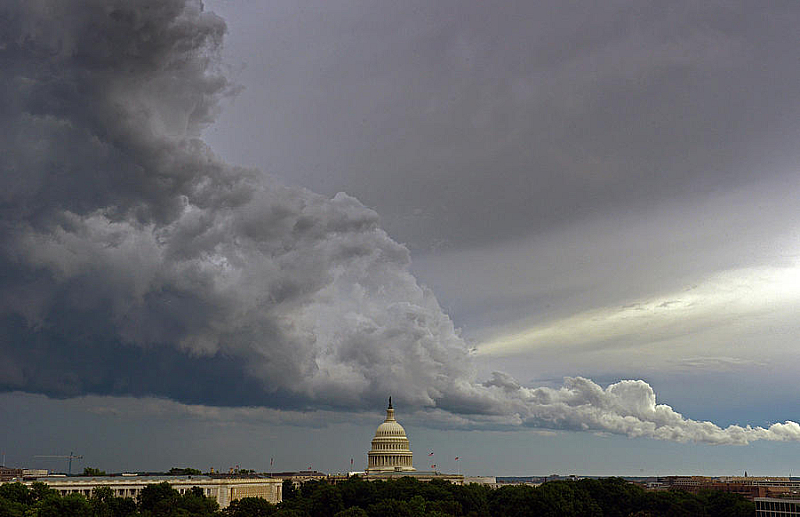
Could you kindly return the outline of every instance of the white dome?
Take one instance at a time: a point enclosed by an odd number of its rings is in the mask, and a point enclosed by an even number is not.
[[[406,435],[404,428],[397,422],[393,420],[391,421],[387,420],[380,425],[378,427],[375,434],[376,437],[385,436],[404,437],[405,439]]]
[[[408,471],[414,471],[412,464],[413,456],[405,430],[395,419],[390,397],[385,421],[379,425],[371,443],[372,447],[368,454],[368,465],[367,472]]]

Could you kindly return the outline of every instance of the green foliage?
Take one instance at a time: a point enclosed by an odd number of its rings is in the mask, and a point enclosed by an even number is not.
[[[27,507],[23,504],[11,501],[0,497],[0,517],[22,517],[25,515]]]
[[[309,513],[314,517],[333,517],[333,515],[344,509],[343,499],[341,494],[335,486],[319,480],[318,485],[310,496]]]
[[[55,490],[50,488],[46,483],[36,481],[32,483],[30,490],[31,490],[33,501],[40,501],[48,497],[53,496],[58,496],[58,492]]]
[[[85,476],[90,476],[94,477],[101,476],[105,476],[107,475],[105,471],[96,468],[90,467],[85,467],[83,473],[80,475]]]
[[[426,515],[437,515],[456,516],[465,515],[462,505],[457,501],[428,501],[425,507]]]
[[[217,514],[219,507],[215,500],[205,497],[201,488],[195,487],[181,495],[166,482],[151,484],[143,488],[139,496],[139,508],[143,517],[171,517],[198,516],[203,517]]]
[[[414,514],[408,502],[394,499],[383,499],[371,505],[367,508],[367,514],[371,517],[413,517]]]
[[[647,493],[639,487],[628,482],[621,478],[608,478],[603,480],[591,479],[585,479],[577,482],[578,486],[590,496],[600,508],[604,517],[626,517],[632,514],[637,508],[641,508]]]
[[[26,486],[21,483],[10,483],[0,484],[0,517],[23,517],[27,509],[33,500],[33,494]]]
[[[269,517],[274,515],[277,511],[277,507],[266,500],[262,498],[252,497],[246,497],[232,502],[224,512],[228,517]]]
[[[308,514],[295,510],[286,508],[279,508],[277,512],[274,515],[277,517],[304,517]]]
[[[288,479],[285,479],[282,484],[282,497],[283,501],[293,500],[296,496],[296,490],[292,481]]]
[[[97,488],[88,499],[78,494],[62,496],[42,483],[35,483],[29,488],[20,483],[0,484],[0,517],[423,517],[519,517],[525,516],[638,517],[753,517],[754,504],[735,494],[705,490],[696,495],[680,491],[668,492],[648,492],[619,478],[548,482],[538,487],[524,486],[506,486],[495,490],[479,485],[459,486],[438,480],[424,483],[410,477],[386,481],[370,482],[354,477],[336,485],[320,481],[307,482],[295,491],[289,482],[284,483],[284,501],[277,506],[259,498],[246,498],[235,501],[222,512],[214,500],[205,496],[202,489],[194,487],[182,495],[167,483],[151,484],[142,490],[138,502],[128,498],[115,497],[111,488]]]
[[[211,516],[216,514],[219,509],[218,503],[212,498],[205,497],[202,489],[198,487],[192,487],[192,489],[186,492],[181,498],[178,503],[178,508],[193,516]]]
[[[92,513],[97,517],[113,517],[114,513],[111,506],[111,502],[114,498],[113,491],[108,487],[100,487],[93,490],[92,495],[89,500],[90,505],[92,508]]]
[[[709,517],[751,517],[754,512],[753,504],[734,494],[710,490],[704,490],[699,493],[698,497],[704,504]]]
[[[369,517],[369,514],[363,509],[357,506],[353,506],[335,514],[334,517]]]
[[[86,498],[79,494],[72,494],[62,497],[55,495],[49,496],[35,504],[36,509],[35,514],[39,517],[86,517],[91,516],[91,508]]]
[[[115,497],[111,488],[107,487],[99,487],[93,491],[89,501],[92,511],[93,517],[133,517],[137,511],[137,506],[135,501],[131,498]]]
[[[215,500],[205,496],[202,489],[195,487],[181,495],[166,483],[148,485],[142,491],[138,502],[130,498],[115,497],[111,488],[101,487],[94,490],[88,499],[81,494],[71,494],[62,497],[58,491],[51,489],[44,483],[36,482],[29,488],[20,483],[12,483],[0,484],[0,517],[223,517]],[[257,498],[248,508],[264,508],[267,512],[248,511],[234,517],[267,517],[276,513],[276,508],[263,500]]]
[[[482,485],[457,486],[441,480],[422,482],[410,477],[386,481],[366,482],[355,476],[334,486],[320,481],[305,483],[280,505],[275,515],[343,517],[347,516],[392,517],[442,517],[446,516],[487,517],[557,516],[606,517],[643,517],[686,516],[713,517],[727,515],[736,517],[753,516],[754,505],[738,495],[713,492],[694,495],[683,492],[649,492],[620,478],[595,479],[549,482],[538,487],[524,486],[507,486],[494,490]]]
[[[33,495],[27,486],[19,482],[11,483],[0,484],[0,497],[8,501],[25,505],[29,505],[33,500]]]
[[[180,497],[179,493],[170,486],[168,482],[163,482],[156,484],[150,484],[143,488],[139,494],[138,500],[140,509],[144,515],[155,517],[169,516],[173,509],[177,508]]]

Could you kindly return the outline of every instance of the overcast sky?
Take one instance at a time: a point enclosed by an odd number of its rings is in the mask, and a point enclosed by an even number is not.
[[[440,468],[485,474],[789,473],[800,457],[797,374],[800,297],[800,64],[797,3],[590,2],[204,2],[76,2],[12,2],[0,10],[0,157],[1,183],[0,370],[0,444],[10,465],[45,466],[33,455],[82,453],[87,464],[110,470],[155,469],[181,465],[267,469],[272,456],[280,469],[342,470],[361,465],[389,394],[410,437],[418,469],[428,468],[426,453],[434,449]]]

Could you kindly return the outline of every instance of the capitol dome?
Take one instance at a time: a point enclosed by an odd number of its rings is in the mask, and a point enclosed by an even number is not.
[[[371,444],[371,449],[368,453],[368,465],[367,472],[410,471],[415,471],[412,465],[412,452],[404,428],[396,421],[390,396],[385,421],[379,425]]]

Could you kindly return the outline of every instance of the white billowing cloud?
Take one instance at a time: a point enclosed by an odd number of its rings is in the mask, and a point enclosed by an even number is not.
[[[768,428],[732,425],[722,429],[714,423],[687,419],[667,405],[657,404],[654,390],[644,381],[624,380],[610,385],[604,389],[590,380],[578,377],[566,379],[564,386],[558,389],[546,388],[527,389],[519,387],[519,393],[530,416],[526,419],[526,423],[542,427],[596,430],[636,437],[646,437],[683,442],[701,442],[715,444],[743,445],[755,440],[794,441],[800,439],[800,425],[791,421],[773,424]]]
[[[193,0],[134,4],[119,2],[21,4],[10,9],[14,23],[0,28],[0,50],[9,66],[2,80],[11,94],[0,100],[6,134],[0,159],[7,195],[3,199],[0,310],[0,350],[7,366],[0,369],[0,388],[69,397],[89,394],[168,397],[187,413],[204,418],[219,418],[222,411],[208,406],[249,406],[296,410],[365,407],[390,394],[403,404],[446,425],[531,427],[600,431],[673,440],[741,445],[755,439],[798,440],[800,432],[796,423],[776,424],[768,429],[718,425],[687,419],[667,406],[656,404],[654,391],[643,381],[622,381],[604,389],[585,378],[568,379],[562,388],[524,388],[502,373],[483,385],[478,381],[473,357],[433,294],[409,273],[409,253],[380,229],[378,215],[345,193],[327,198],[221,162],[196,135],[210,121],[220,98],[231,90],[214,65],[225,24]],[[269,418],[269,411],[242,409],[231,412],[238,418]]]

